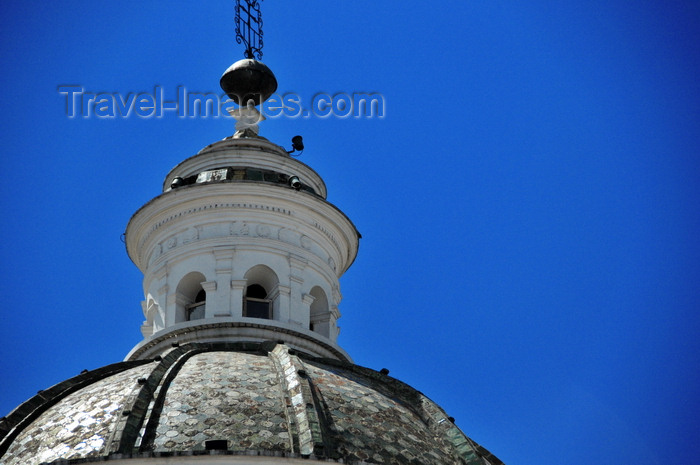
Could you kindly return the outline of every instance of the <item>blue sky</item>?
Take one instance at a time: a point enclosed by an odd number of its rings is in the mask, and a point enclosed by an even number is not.
[[[691,1],[447,2],[277,2],[263,1],[265,43],[263,61],[275,71],[282,92],[294,92],[308,101],[318,93],[380,92],[386,101],[385,118],[275,118],[263,123],[260,134],[282,145],[302,133],[307,148],[300,159],[324,176],[332,201],[352,219],[363,236],[357,261],[341,280],[343,294],[340,343],[360,365],[389,370],[439,403],[465,432],[508,464],[662,464],[695,462],[700,401],[700,240],[700,79],[700,3]],[[0,416],[45,387],[87,370],[120,360],[140,339],[142,276],[129,260],[119,239],[132,212],[157,195],[168,169],[210,143],[234,133],[228,118],[180,118],[171,113],[159,118],[67,118],[59,85],[78,85],[90,92],[151,92],[157,85],[172,99],[179,85],[196,92],[218,92],[219,75],[243,53],[234,39],[233,0],[196,2],[28,2],[2,6],[0,52],[3,65],[2,172],[2,294],[11,302],[1,314]]]

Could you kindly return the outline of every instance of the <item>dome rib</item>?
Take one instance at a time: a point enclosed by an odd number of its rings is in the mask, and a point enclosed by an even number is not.
[[[130,406],[125,405],[122,416],[127,418],[121,426],[121,436],[116,450],[110,451],[122,454],[131,453],[136,450],[136,443],[139,438],[139,432],[146,419],[147,414],[156,394],[159,389],[164,378],[166,383],[177,374],[176,366],[181,366],[186,360],[198,351],[189,350],[189,344],[182,347],[177,347],[162,357],[158,365],[151,373],[147,379],[140,380],[142,387]],[[155,404],[151,410],[153,414],[157,413],[158,399],[155,399]],[[149,437],[148,428],[144,435],[144,439]],[[164,376],[170,371],[168,377]],[[153,421],[149,418],[148,423]]]
[[[328,416],[324,415],[318,392],[313,392],[313,385],[295,351],[291,351],[279,344],[269,354],[280,368],[280,376],[284,379],[285,394],[289,412],[288,417],[294,420],[289,422],[294,444],[300,454],[304,456],[315,455],[323,457],[332,457],[333,446],[331,436],[328,432],[327,421]]]
[[[260,352],[262,345],[258,343],[247,343],[243,342],[231,343],[190,343],[176,346],[169,352],[162,357],[158,365],[143,383],[139,393],[131,406],[123,410],[123,417],[127,417],[124,423],[118,447],[110,452],[115,452],[121,454],[129,454],[137,451],[146,452],[153,449],[153,443],[169,386],[178,374],[183,365],[192,357],[203,352],[218,350],[219,351],[243,351]],[[147,424],[140,444],[137,444],[143,423]]]

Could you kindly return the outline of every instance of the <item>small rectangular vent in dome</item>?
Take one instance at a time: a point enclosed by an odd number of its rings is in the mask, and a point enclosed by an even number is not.
[[[206,441],[205,442],[205,449],[208,450],[228,450],[228,441],[226,440],[208,440]]]

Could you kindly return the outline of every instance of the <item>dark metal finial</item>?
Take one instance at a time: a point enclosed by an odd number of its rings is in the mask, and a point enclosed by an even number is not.
[[[260,7],[260,0],[236,0],[236,14],[235,18],[236,32],[236,42],[239,44],[243,43],[246,48],[244,54],[246,58],[251,59],[257,58],[258,60],[262,59],[263,37],[262,25],[263,25]]]

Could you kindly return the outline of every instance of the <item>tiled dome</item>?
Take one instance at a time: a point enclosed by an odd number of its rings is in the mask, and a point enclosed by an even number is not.
[[[233,464],[244,457],[262,456],[275,463],[295,463],[307,458],[340,463],[413,464],[427,465],[466,464],[501,464],[499,460],[465,436],[436,404],[411,387],[382,373],[345,362],[312,357],[289,349],[285,344],[270,343],[193,343],[175,347],[161,358],[119,363],[79,375],[40,393],[14,410],[0,424],[0,463],[7,465],[38,465],[42,463],[85,463],[108,460],[141,461],[159,457],[187,458],[192,462],[208,457],[229,458]]]

